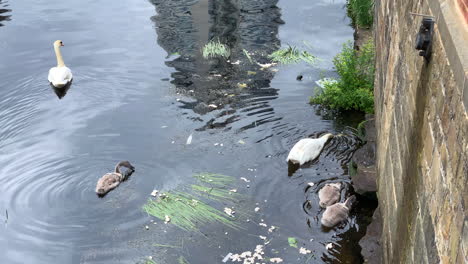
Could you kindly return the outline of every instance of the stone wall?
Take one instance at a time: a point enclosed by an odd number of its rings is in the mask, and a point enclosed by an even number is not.
[[[468,222],[467,217],[468,195],[468,114],[468,26],[465,20],[467,10],[462,8],[466,0],[375,0],[376,77],[375,90],[375,111],[377,135],[377,150],[378,194],[380,211],[383,221],[381,243],[384,263],[468,263]],[[427,63],[414,47],[422,17],[410,15],[409,12],[431,15],[435,17],[436,22],[431,61]]]

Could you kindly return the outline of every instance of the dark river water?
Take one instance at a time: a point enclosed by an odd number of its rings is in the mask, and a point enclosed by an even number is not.
[[[263,242],[257,236],[264,235],[272,239],[265,249],[266,255],[283,258],[283,263],[361,263],[357,240],[364,234],[372,204],[360,197],[349,221],[331,230],[321,229],[317,195],[318,188],[327,181],[349,181],[347,164],[358,143],[347,127],[355,127],[363,117],[357,114],[327,116],[308,103],[308,97],[314,93],[314,81],[333,74],[331,60],[345,41],[352,39],[352,32],[343,7],[346,0],[259,0],[122,0],[118,1],[62,0],[8,1],[0,0],[0,220],[0,263],[137,263],[151,255],[159,263],[179,263],[181,256],[191,263],[220,263],[226,254],[251,250]],[[244,230],[233,230],[220,224],[203,227],[203,235],[183,231],[174,226],[164,224],[143,212],[142,208],[153,189],[171,191],[190,183],[195,172],[213,172],[250,179],[249,189],[244,181],[237,181],[238,192],[247,197],[237,205],[251,212],[251,221],[243,223]],[[318,160],[289,175],[286,159],[289,150],[299,138],[326,132],[337,134],[344,132],[345,136],[331,140]],[[282,46],[293,45],[304,48],[307,43],[312,53],[323,60],[315,67],[300,64],[263,70],[256,64],[249,63],[243,52],[247,49],[258,63],[268,63],[267,55]],[[98,177],[112,169],[116,162],[123,159],[132,161],[137,170],[127,181],[103,198],[96,197],[94,190]],[[56,64],[52,43],[59,38],[66,45],[61,49],[65,62],[74,73],[74,82],[66,93],[51,89],[47,81],[48,69]],[[200,51],[209,39],[218,39],[231,47],[230,62],[220,59],[204,60]],[[312,254],[302,255],[286,241],[288,237],[296,237],[299,245],[312,250]],[[279,227],[272,235],[257,225],[262,221]],[[160,248],[155,243],[181,246]],[[186,139],[192,134],[192,144],[186,146]],[[304,75],[303,81],[295,81],[298,74]],[[217,109],[206,109],[209,104],[218,105]],[[335,244],[329,251],[325,247],[329,242]],[[244,83],[248,86],[240,89],[238,83]],[[308,187],[308,182],[315,182],[314,187]],[[260,211],[254,213],[253,208],[258,206]]]

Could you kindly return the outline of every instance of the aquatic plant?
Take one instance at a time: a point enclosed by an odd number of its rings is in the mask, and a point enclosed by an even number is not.
[[[296,247],[298,247],[297,245],[298,243],[296,238],[292,237],[288,237],[288,242],[290,247],[298,248]]]
[[[182,256],[181,255],[178,259],[179,264],[189,264],[189,262]]]
[[[348,16],[351,18],[352,24],[354,26],[369,28],[373,25],[373,20],[374,0],[347,0],[347,4],[346,4]]]
[[[226,175],[209,173],[200,173],[193,176],[201,184],[197,185],[195,184],[191,185],[191,190],[197,195],[193,195],[187,192],[181,192],[175,191],[164,193],[156,200],[149,199],[147,203],[143,206],[143,210],[147,213],[167,223],[169,222],[182,229],[188,231],[198,231],[200,225],[204,225],[212,223],[220,223],[235,229],[241,228],[234,220],[234,218],[208,204],[199,198],[203,198],[215,201],[229,201],[233,202],[237,201],[240,196],[234,192],[227,189],[228,185],[234,183],[234,178]]]
[[[220,56],[223,57],[227,58],[231,55],[230,49],[227,45],[223,44],[218,40],[211,40],[203,47],[202,54],[204,58],[211,58]]]
[[[326,82],[322,85],[325,87],[310,99],[311,103],[317,104],[321,104],[333,109],[338,109],[349,110],[353,109],[362,111],[372,113],[374,109],[374,100],[373,96],[374,74],[375,70],[374,59],[375,50],[372,40],[363,45],[360,51],[354,50],[351,42],[348,42],[343,45],[343,50],[333,60],[334,65],[337,72],[340,77],[336,82]]]
[[[300,62],[301,60],[306,62],[307,63],[311,64],[315,64],[317,60],[317,58],[313,55],[306,51],[300,51],[298,48],[290,46],[289,47],[284,49],[280,49],[274,52],[270,55],[268,57],[273,61],[278,62],[282,64],[292,64]]]
[[[254,62],[247,50],[243,49],[243,52],[245,56],[246,56],[249,61],[249,62],[253,64]]]
[[[194,175],[193,176],[193,177],[202,183],[206,183],[211,185],[222,186],[226,187],[228,185],[232,184],[236,181],[233,177],[220,174],[212,173],[198,173]]]

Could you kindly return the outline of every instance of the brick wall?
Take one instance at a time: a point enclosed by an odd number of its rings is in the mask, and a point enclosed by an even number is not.
[[[377,147],[378,197],[383,220],[382,242],[384,263],[468,263],[468,222],[467,218],[468,194],[468,114],[468,32],[463,13],[458,10],[457,3],[465,1],[451,0],[376,0],[375,7],[376,74],[375,95]],[[428,64],[414,48],[415,40],[421,21],[421,17],[409,15],[410,12],[432,15],[436,21],[432,58]]]

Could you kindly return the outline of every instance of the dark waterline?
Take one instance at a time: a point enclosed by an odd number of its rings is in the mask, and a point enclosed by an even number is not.
[[[177,263],[181,255],[191,263],[219,263],[227,253],[251,250],[263,242],[257,236],[266,235],[272,238],[265,254],[283,258],[286,263],[306,263],[307,257],[287,245],[287,237],[296,237],[300,245],[312,250],[313,256],[308,263],[357,263],[361,261],[357,241],[364,231],[361,226],[369,221],[371,202],[361,199],[348,222],[331,231],[325,231],[320,227],[316,193],[319,185],[329,181],[349,181],[346,162],[359,143],[346,127],[355,125],[364,118],[358,114],[321,116],[316,108],[307,104],[316,80],[333,74],[330,61],[345,41],[353,37],[345,15],[344,0],[240,1],[203,0],[167,1],[47,1],[0,1],[0,212],[8,212],[8,219],[0,230],[0,257],[4,263],[135,263],[151,254],[161,263]],[[150,223],[150,218],[141,209],[153,189],[174,190],[190,183],[192,173],[205,171],[251,179],[250,188],[239,181],[238,190],[248,198],[236,205],[252,212],[251,222],[245,224],[245,230],[231,230],[223,226],[203,227],[202,235],[183,232],[170,225]],[[326,132],[337,134],[345,131],[346,136],[332,140],[318,160],[289,176],[285,159],[289,150],[299,138]],[[278,67],[278,71],[262,70],[255,64],[248,63],[243,50],[253,53],[252,58],[261,63],[268,62],[266,55],[287,44],[304,47],[304,40],[312,47],[311,52],[323,60],[318,67],[299,65]],[[101,200],[94,194],[97,178],[112,169],[116,162],[123,159],[132,161],[137,170],[131,178]],[[65,62],[73,71],[74,81],[66,92],[53,90],[47,82],[47,70],[55,64],[52,42],[60,38],[65,45],[62,50]],[[212,38],[228,44],[232,52],[229,62],[219,59],[204,60],[200,50]],[[262,220],[280,229],[271,235],[256,224]],[[183,246],[173,249],[154,247],[154,243],[178,245],[183,241]],[[326,251],[325,244],[335,242],[334,250]],[[184,144],[191,133],[194,139],[191,145]],[[305,76],[302,82],[295,81],[298,74]],[[218,105],[215,110],[205,108],[210,104]],[[258,213],[252,213],[255,206],[262,208]],[[240,89],[238,83],[245,83],[248,87]],[[317,183],[310,189],[307,182]]]

